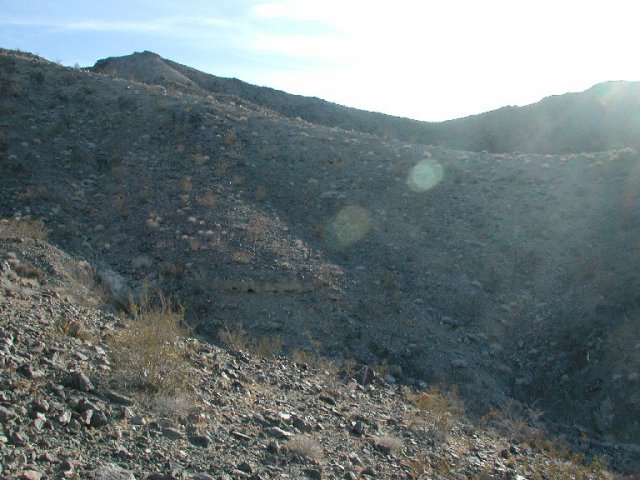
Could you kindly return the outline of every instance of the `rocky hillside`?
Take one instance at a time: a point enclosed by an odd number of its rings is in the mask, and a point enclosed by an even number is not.
[[[640,82],[610,82],[599,84],[583,92],[552,96],[534,104],[523,107],[506,107],[486,113],[440,123],[428,123],[345,107],[319,99],[293,95],[265,87],[258,87],[239,80],[216,77],[163,58],[151,52],[142,52],[123,57],[110,58],[97,62],[92,71],[110,74],[123,78],[187,90],[195,93],[238,98],[266,108],[290,118],[300,118],[316,124],[369,133],[384,138],[394,138],[404,141],[464,150],[504,153],[521,152],[543,154],[598,152],[629,147],[639,148],[640,142]]]
[[[640,396],[638,344],[637,254],[640,157],[633,149],[571,155],[496,154],[459,151],[390,139],[293,118],[234,94],[212,92],[184,72],[150,55],[125,57],[126,74],[116,69],[107,74],[64,68],[27,54],[0,52],[0,218],[41,220],[51,242],[62,254],[84,266],[102,291],[102,314],[130,309],[129,299],[160,290],[185,307],[185,321],[203,341],[256,350],[268,346],[294,358],[327,358],[338,369],[359,365],[384,373],[387,390],[397,387],[454,389],[474,419],[490,419],[510,405],[526,405],[520,411],[543,411],[547,428],[587,442],[587,453],[608,452],[619,470],[635,468]],[[20,244],[3,244],[6,260],[21,260]],[[292,367],[288,390],[295,389],[296,369]],[[25,311],[38,312],[47,305],[32,304]],[[19,376],[22,360],[11,363]],[[388,401],[401,399],[389,391]],[[53,275],[57,268],[40,269]]]
[[[48,244],[42,224],[24,219],[0,222],[0,478],[11,480],[82,479],[110,480],[311,479],[521,479],[529,478],[630,479],[636,477],[611,474],[601,461],[583,461],[580,453],[570,453],[564,444],[550,442],[536,417],[516,403],[473,424],[464,414],[464,406],[453,391],[416,391],[384,380],[370,368],[352,363],[340,367],[313,356],[299,356],[293,361],[275,357],[263,347],[259,356],[236,349],[222,349],[187,335],[180,326],[181,312],[170,308],[138,311],[133,320],[106,311],[92,278],[91,266]],[[573,451],[607,453],[619,470],[633,470],[634,461],[628,452],[584,439]]]

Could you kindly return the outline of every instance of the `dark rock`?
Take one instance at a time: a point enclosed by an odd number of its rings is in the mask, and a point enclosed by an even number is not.
[[[67,381],[67,385],[78,390],[85,392],[89,392],[95,389],[92,383],[88,377],[82,372],[76,371],[71,373]]]
[[[42,378],[46,375],[44,371],[40,369],[37,369],[29,364],[25,364],[17,370],[28,379],[37,379]]]
[[[171,440],[179,440],[185,438],[185,434],[174,428],[170,427],[166,427],[162,429],[162,431],[163,435],[167,438]]]
[[[322,472],[320,468],[318,467],[316,468],[305,468],[304,467],[303,472],[307,477],[318,480],[321,480],[322,476]]]
[[[81,413],[79,418],[82,423],[86,425],[90,425],[94,412],[94,410],[86,410]]]
[[[17,417],[16,413],[13,410],[0,406],[0,422],[4,423]]]
[[[211,442],[211,440],[208,436],[204,435],[198,435],[193,435],[189,437],[189,441],[194,445],[203,448],[208,448]]]
[[[326,395],[321,395],[320,394],[319,399],[329,404],[334,406],[336,405],[336,401],[333,397]]]
[[[93,413],[92,418],[91,416],[90,426],[97,428],[101,427],[107,424],[108,423],[108,419],[104,412],[100,410],[94,410]]]
[[[116,403],[127,406],[131,406],[135,405],[135,401],[133,398],[112,390],[108,390],[103,393],[108,399]]]
[[[373,467],[369,466],[370,467],[367,467],[360,472],[362,476],[363,475],[374,477],[377,476],[377,472]]]
[[[274,436],[281,439],[285,439],[289,438],[294,435],[290,432],[277,427],[271,427],[266,429],[263,431],[269,435]]]
[[[292,419],[292,425],[296,428],[302,432],[309,432],[313,430],[313,427],[307,422],[301,418],[297,416],[293,416]]]
[[[232,431],[231,434],[233,436],[236,438],[246,441],[250,441],[251,439],[251,437],[247,435],[237,431]]]
[[[28,439],[25,435],[20,432],[10,432],[7,437],[11,444],[18,446],[24,446],[28,443]]]
[[[363,435],[365,432],[365,427],[363,422],[358,420],[359,421],[352,422],[351,429],[352,432],[358,435]]]
[[[246,473],[252,473],[253,470],[251,465],[248,462],[244,461],[238,465],[237,464],[236,469]]]

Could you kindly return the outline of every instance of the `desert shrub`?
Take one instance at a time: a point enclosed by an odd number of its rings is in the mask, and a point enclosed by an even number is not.
[[[464,413],[464,408],[455,391],[445,391],[437,386],[432,386],[428,390],[415,394],[407,391],[407,396],[410,401],[417,409],[420,415],[418,420],[422,421],[427,420],[431,425],[431,433],[445,440],[453,427],[457,420],[461,419]]]
[[[0,222],[0,239],[17,238],[22,238],[26,237],[43,240],[47,240],[48,236],[48,232],[42,221],[28,218],[13,218],[7,220],[5,219]]]
[[[192,181],[190,177],[184,177],[178,181],[178,186],[180,190],[183,194],[186,194],[191,192],[193,188]]]
[[[263,358],[272,358],[277,356],[281,352],[284,342],[280,336],[276,335],[277,336],[263,336],[251,346],[251,350],[257,355]]]
[[[227,173],[230,163],[227,159],[221,159],[215,164],[214,169],[214,175],[218,178],[224,178]]]
[[[257,223],[253,223],[246,228],[246,237],[249,242],[255,245],[258,241],[264,237],[266,230],[264,226]]]
[[[197,203],[201,206],[207,208],[216,208],[219,203],[218,197],[214,193],[209,191],[204,194],[197,199]]]
[[[128,389],[151,393],[173,394],[188,389],[189,385],[188,363],[185,350],[180,341],[188,332],[183,325],[184,311],[183,306],[174,306],[173,302],[160,294],[157,305],[152,305],[149,297],[142,298],[140,302],[129,307],[133,315],[133,320],[125,320],[127,327],[119,332],[111,341],[114,359],[114,373],[116,381]]]
[[[384,454],[397,455],[402,452],[404,446],[402,440],[398,437],[387,435],[377,436],[373,437],[374,446]]]
[[[246,351],[249,344],[249,338],[245,329],[241,325],[235,324],[230,325],[224,325],[218,333],[218,338],[224,346],[233,351]]]
[[[223,137],[223,143],[226,145],[233,145],[237,143],[238,142],[238,138],[236,133],[233,129],[226,131]]]
[[[261,201],[265,200],[267,196],[268,192],[268,190],[266,186],[258,186],[255,191],[254,193],[256,200]]]
[[[318,441],[307,435],[294,435],[289,439],[285,445],[285,448],[290,454],[309,459],[320,460],[322,457],[323,450],[321,445]]]
[[[232,258],[233,262],[240,264],[245,265],[249,264],[253,258],[253,256],[250,252],[242,250],[233,253]]]

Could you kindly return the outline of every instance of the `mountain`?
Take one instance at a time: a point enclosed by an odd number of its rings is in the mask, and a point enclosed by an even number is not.
[[[294,95],[264,87],[259,87],[234,79],[216,77],[162,58],[150,51],[124,57],[110,58],[97,62],[93,70],[147,83],[188,88],[195,92],[234,97],[268,109],[291,118],[301,118],[311,123],[368,133],[385,138],[394,138],[404,141],[474,151],[540,153],[582,153],[640,146],[640,82],[609,82],[597,85],[584,92],[548,97],[537,103],[522,107],[508,107],[469,117],[437,123],[421,122],[342,106],[319,99]]]
[[[6,409],[19,400],[25,409],[0,414],[12,419],[0,448],[9,465],[44,456],[42,451],[24,458],[15,452],[40,434],[20,424],[44,408],[29,405],[27,398],[54,395],[71,406],[80,428],[92,428],[75,389],[56,394],[69,375],[75,386],[87,384],[72,372],[89,368],[104,386],[144,400],[138,389],[145,375],[122,382],[108,373],[118,369],[117,338],[140,316],[130,304],[158,291],[184,307],[184,322],[198,339],[192,350],[168,358],[184,358],[234,395],[216,395],[215,388],[199,382],[200,411],[168,425],[159,417],[139,435],[153,439],[175,428],[190,436],[202,420],[215,432],[214,414],[228,427],[236,409],[252,433],[251,458],[263,458],[269,443],[260,428],[281,427],[295,421],[287,406],[276,412],[272,396],[313,392],[332,421],[314,420],[368,438],[389,434],[395,416],[367,418],[368,402],[356,413],[361,392],[378,393],[349,381],[364,372],[383,384],[382,404],[418,408],[399,395],[404,391],[443,405],[435,391],[466,405],[470,425],[509,423],[565,435],[571,447],[592,457],[607,453],[612,469],[637,472],[640,399],[638,343],[638,237],[640,233],[640,155],[632,148],[576,154],[513,154],[465,151],[372,135],[366,131],[367,112],[355,112],[364,123],[363,131],[295,118],[235,93],[217,92],[194,73],[148,53],[107,60],[88,70],[65,68],[28,54],[4,50],[0,52],[0,242],[4,280],[0,291],[7,386],[0,402]],[[542,443],[542,433],[503,445],[505,457],[513,459],[513,471],[494,475],[528,475],[524,462]],[[338,378],[339,406],[329,384],[307,378],[346,370],[353,400]],[[144,439],[127,426],[125,452],[113,454],[127,464],[137,460],[131,449]],[[279,350],[287,359],[262,364],[245,351]],[[67,368],[48,383],[34,371],[51,371],[58,356]],[[268,455],[269,464],[299,477],[302,469]],[[238,406],[240,391],[250,405],[263,405],[260,420]],[[445,446],[452,453],[474,434],[460,423],[458,443]],[[379,466],[383,478],[398,463],[391,456]],[[461,479],[482,471],[487,465],[465,472],[466,462],[456,474]],[[312,427],[333,457],[338,448]],[[404,427],[392,430],[394,437],[415,438]],[[165,443],[159,464],[189,462],[169,459]],[[295,413],[301,420],[303,399],[296,397]],[[370,460],[370,443],[356,445]],[[417,462],[420,452],[413,447],[405,452]],[[83,343],[81,327],[95,332]],[[83,430],[83,440],[100,436]],[[159,352],[172,341],[154,345]],[[39,334],[63,335],[64,341]],[[356,404],[341,411],[342,401]],[[179,404],[171,395],[164,403]],[[334,469],[325,458],[323,469]]]
[[[443,134],[444,142],[455,148],[501,152],[572,153],[602,151],[618,148],[631,147],[637,148],[640,144],[640,82],[607,82],[595,86],[583,92],[548,97],[537,103],[523,107],[506,107],[487,113],[443,123]]]

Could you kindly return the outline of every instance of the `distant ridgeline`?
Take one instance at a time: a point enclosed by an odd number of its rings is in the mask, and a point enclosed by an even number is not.
[[[294,95],[265,87],[258,87],[236,79],[222,78],[164,59],[150,51],[98,61],[92,70],[124,78],[188,90],[203,90],[213,95],[233,97],[293,118],[299,117],[313,123],[364,132],[409,142],[445,146],[451,148],[474,151],[544,153],[574,153],[600,151],[630,147],[640,147],[640,82],[608,82],[597,85],[583,92],[548,97],[537,103],[522,107],[505,107],[486,113],[439,123],[424,122],[346,107],[316,98]]]

